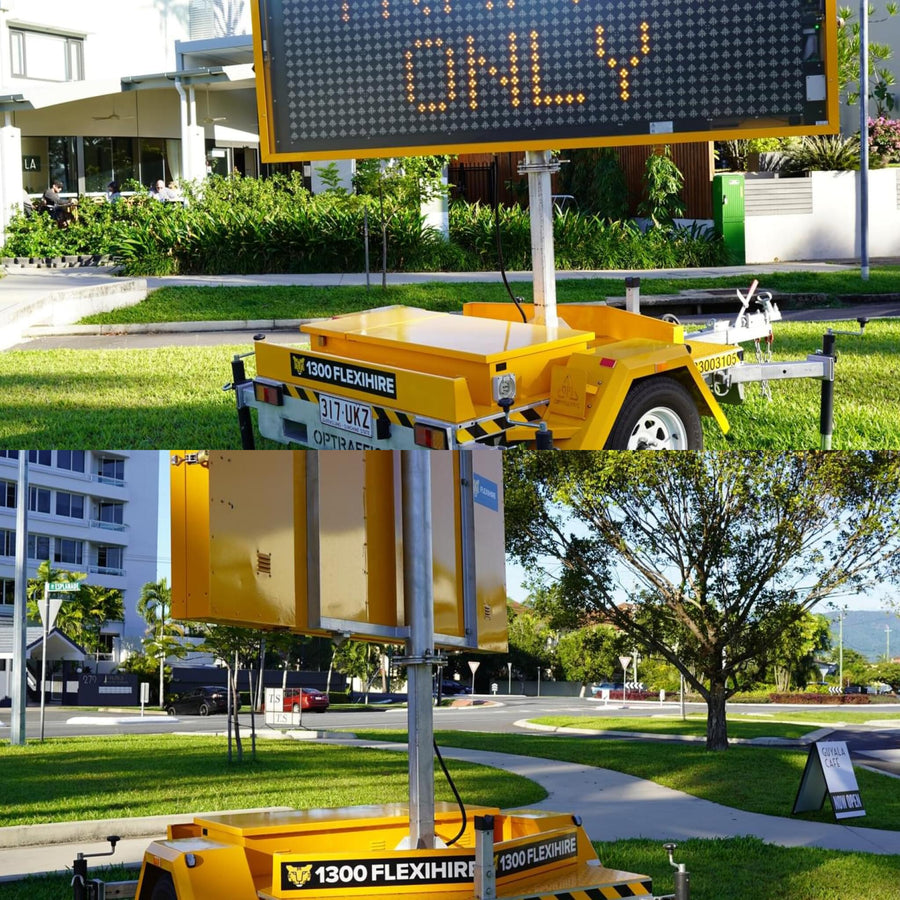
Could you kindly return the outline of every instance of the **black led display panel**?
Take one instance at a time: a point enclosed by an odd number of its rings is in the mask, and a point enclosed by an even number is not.
[[[484,149],[522,149],[663,142],[761,134],[798,134],[837,130],[834,0],[786,0],[722,3],[687,0],[325,0],[258,0],[255,15],[257,81],[264,155],[269,159],[399,155]]]

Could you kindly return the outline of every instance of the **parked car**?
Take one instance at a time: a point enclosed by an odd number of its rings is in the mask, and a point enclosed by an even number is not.
[[[284,693],[283,712],[305,712],[309,711],[324,713],[330,704],[329,698],[325,693],[313,688],[286,688]]]
[[[227,696],[227,688],[218,686],[201,686],[170,695],[166,700],[165,707],[168,715],[185,714],[194,714],[204,716],[214,713],[226,712],[228,703]]]
[[[443,680],[440,685],[440,691],[442,696],[451,696],[471,694],[471,687],[460,682],[452,680]],[[437,686],[436,684],[433,693],[437,696]]]

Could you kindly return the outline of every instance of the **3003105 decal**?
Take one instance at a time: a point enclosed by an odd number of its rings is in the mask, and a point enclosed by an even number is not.
[[[722,369],[735,366],[739,363],[739,357],[737,352],[734,351],[696,360],[695,363],[700,374],[707,374]]]

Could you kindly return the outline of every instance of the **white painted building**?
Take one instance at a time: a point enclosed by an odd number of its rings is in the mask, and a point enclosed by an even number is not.
[[[201,180],[210,169],[222,175],[236,170],[251,177],[260,173],[249,0],[77,0],[1,0],[0,11],[0,238],[13,210],[22,208],[23,191],[39,197],[55,178],[63,183],[63,195],[103,194],[109,181],[135,179],[147,187],[157,180]]]
[[[101,672],[113,668],[133,648],[139,648],[146,624],[135,608],[144,583],[156,581],[160,554],[169,555],[169,547],[160,549],[158,531],[160,489],[159,454],[155,451],[51,451],[29,451],[28,481],[29,485],[27,575],[33,578],[40,563],[48,558],[54,568],[86,573],[86,582],[124,591],[125,621],[108,623],[101,629],[106,643],[100,659],[91,661]],[[15,558],[16,506],[19,461],[17,451],[0,451],[0,700],[8,695],[11,661]]]

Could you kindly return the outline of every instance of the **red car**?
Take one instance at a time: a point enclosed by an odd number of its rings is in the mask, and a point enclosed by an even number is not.
[[[312,711],[322,713],[329,707],[329,698],[325,693],[312,688],[286,688],[284,694],[283,711],[287,712]]]

